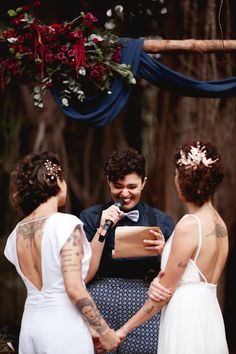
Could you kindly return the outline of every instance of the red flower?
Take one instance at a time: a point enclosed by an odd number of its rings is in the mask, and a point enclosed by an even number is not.
[[[92,67],[90,72],[90,76],[93,78],[100,80],[106,72],[106,68],[101,64],[99,64],[95,63]]]
[[[93,14],[89,12],[90,13],[85,14],[85,16],[83,18],[85,24],[89,26],[93,25],[93,23],[98,21],[98,20]]]
[[[9,24],[4,31],[0,31],[0,89],[5,87],[5,85],[16,77],[20,77],[25,81],[33,79],[40,82],[44,88],[52,87],[54,78],[59,81],[71,82],[71,80],[79,80],[79,75],[84,76],[84,80],[92,80],[101,89],[105,89],[109,90],[110,77],[118,73],[119,64],[121,57],[121,46],[112,34],[110,35],[105,32],[106,36],[103,37],[103,32],[96,31],[92,31],[96,28],[94,24],[99,20],[90,12],[80,16],[70,22],[64,23],[54,23],[50,25],[43,24],[39,19],[35,18],[29,13],[25,15],[29,10],[29,6],[23,6],[15,10],[9,10],[8,13],[10,17]],[[70,85],[62,83],[65,87],[62,91],[69,93],[73,96],[75,91],[70,91]],[[109,67],[102,63],[107,60],[117,64]],[[86,90],[86,84],[78,83],[78,87],[85,92]],[[40,6],[40,1],[33,0],[34,6]],[[109,42],[109,36],[113,39]],[[131,71],[127,67],[126,72]],[[91,41],[97,45],[92,45]]]
[[[57,29],[61,28],[61,25],[57,23],[53,23],[51,26],[52,28]]]
[[[122,48],[118,47],[114,50],[116,51],[112,54],[111,60],[115,62],[120,62],[121,60],[121,49]]]
[[[30,8],[29,7],[28,5],[23,5],[22,8],[23,13],[24,12],[28,12]]]
[[[99,42],[99,39],[95,37],[96,38],[92,38],[94,39],[92,40],[95,44]]]
[[[67,53],[69,57],[75,56],[75,51],[72,49],[68,50],[68,53]]]

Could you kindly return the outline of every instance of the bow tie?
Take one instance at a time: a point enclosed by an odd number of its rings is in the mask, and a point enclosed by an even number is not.
[[[139,212],[138,210],[134,210],[132,211],[125,213],[127,212],[123,212],[123,217],[127,216],[128,218],[135,222],[137,222],[139,218]]]

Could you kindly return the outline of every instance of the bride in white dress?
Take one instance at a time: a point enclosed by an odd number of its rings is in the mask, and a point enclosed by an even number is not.
[[[120,341],[115,333],[100,315],[95,304],[86,289],[85,282],[88,275],[91,249],[83,230],[82,222],[74,215],[58,212],[58,207],[64,205],[66,199],[67,187],[57,157],[52,153],[45,152],[38,154],[30,154],[23,158],[17,165],[11,176],[11,194],[13,205],[23,213],[24,217],[16,226],[8,238],[4,252],[9,261],[14,264],[27,289],[27,295],[21,325],[19,344],[19,354],[94,354],[94,347],[91,332],[93,333],[94,341],[99,349],[103,348],[108,351],[114,350]]]
[[[161,273],[152,283],[149,289],[149,299],[137,313],[117,332],[122,340],[135,328],[152,317],[156,313],[161,310],[161,317],[158,346],[158,354],[228,354],[223,317],[217,298],[217,284],[225,266],[228,254],[228,238],[227,229],[223,220],[213,206],[211,199],[217,186],[222,180],[224,175],[222,159],[215,146],[209,143],[204,143],[200,141],[194,141],[190,144],[185,144],[177,150],[175,157],[176,167],[175,185],[180,199],[186,206],[188,213],[178,222],[172,235],[168,240],[164,248],[161,265]],[[169,289],[170,293],[169,299],[164,287]]]

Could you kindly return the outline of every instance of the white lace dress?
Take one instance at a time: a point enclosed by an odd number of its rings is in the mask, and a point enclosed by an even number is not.
[[[197,219],[199,226],[199,246],[194,260],[190,260],[179,284],[170,301],[162,310],[160,323],[158,349],[158,354],[228,354],[228,350],[226,341],[224,323],[220,307],[217,299],[216,286],[215,284],[208,283],[205,277],[198,268],[196,263],[201,247],[202,236],[200,219],[194,215],[190,214]],[[162,256],[161,269],[164,270],[167,263],[174,234],[174,232],[166,244]]]
[[[43,288],[39,290],[22,274],[18,261],[16,247],[16,236],[17,226],[8,238],[4,253],[8,260],[15,265],[17,271],[24,282],[27,289],[27,298],[25,304],[21,327],[19,343],[19,354],[94,354],[92,339],[88,327],[75,306],[70,300],[65,290],[61,269],[60,250],[77,224],[82,224],[80,220],[75,216],[63,213],[56,213],[47,218],[45,223],[42,237],[41,248],[42,280]],[[91,250],[86,237],[83,232],[83,239],[84,257],[82,263],[82,277],[84,280],[88,270],[91,255]]]

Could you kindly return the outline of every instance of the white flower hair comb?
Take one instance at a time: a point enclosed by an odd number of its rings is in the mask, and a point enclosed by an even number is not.
[[[182,150],[180,150],[180,158],[177,162],[177,165],[181,166],[185,166],[187,169],[190,168],[196,169],[198,165],[202,164],[207,167],[211,167],[219,158],[212,160],[212,158],[206,158],[206,150],[205,145],[201,147],[199,142],[197,142],[197,147],[191,146],[190,150],[191,151],[187,153]]]

